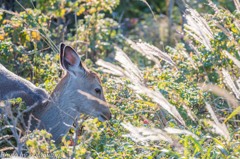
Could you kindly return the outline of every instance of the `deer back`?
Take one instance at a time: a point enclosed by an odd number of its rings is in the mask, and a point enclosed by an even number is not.
[[[0,63],[0,100],[7,100],[9,99],[21,97],[24,102],[25,102],[27,106],[30,106],[36,103],[36,102],[40,102],[47,99],[49,95],[48,94],[45,90],[42,89],[37,87],[33,84],[8,70],[2,65]]]

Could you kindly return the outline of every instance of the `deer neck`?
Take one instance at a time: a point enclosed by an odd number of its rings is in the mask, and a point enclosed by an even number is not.
[[[74,103],[71,102],[70,97],[71,93],[68,94],[68,89],[71,78],[69,74],[67,74],[59,83],[53,92],[51,96],[47,102],[44,110],[39,116],[40,122],[41,120],[40,129],[45,129],[53,135],[53,139],[57,142],[59,142],[62,136],[66,134],[74,123],[74,121],[79,113],[75,110],[74,109]]]

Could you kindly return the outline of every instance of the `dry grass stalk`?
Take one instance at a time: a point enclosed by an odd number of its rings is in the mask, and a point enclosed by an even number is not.
[[[181,116],[176,108],[176,107],[169,103],[165,97],[158,91],[155,91],[148,88],[144,86],[139,85],[136,85],[132,86],[132,90],[133,88],[137,93],[142,94],[144,94],[151,98],[151,99],[159,105],[174,117],[176,117],[174,118],[183,125],[185,126],[185,122]]]
[[[228,71],[223,68],[222,71],[222,72],[224,79],[224,83],[232,90],[235,95],[237,99],[240,99],[240,92],[236,86],[230,75]]]
[[[120,67],[113,64],[109,62],[104,61],[101,59],[100,59],[95,63],[98,65],[103,67],[104,68],[109,68],[107,69],[103,69],[102,71],[107,73],[112,74],[119,76],[125,76],[124,74],[124,70]]]
[[[213,3],[212,0],[208,0],[208,5],[213,9],[215,13],[219,13],[220,11],[216,5],[216,4]]]
[[[0,120],[3,120],[3,125],[5,125],[0,128],[0,133],[3,137],[0,137],[0,144],[10,145],[12,149],[17,155],[21,155],[22,152],[26,151],[26,146],[25,144],[28,139],[28,136],[30,132],[30,128],[32,119],[38,120],[32,115],[30,115],[27,123],[25,123],[24,118],[24,114],[28,112],[32,109],[37,106],[38,103],[36,102],[32,105],[23,110],[18,106],[13,110],[11,102],[10,103],[7,99],[6,101],[1,101],[0,104]],[[6,135],[3,133],[5,129],[9,129],[11,131],[12,135]],[[8,151],[4,148],[0,150],[0,152]],[[2,113],[2,118],[1,116]]]
[[[163,60],[173,66],[176,64],[174,62],[168,54],[160,50],[156,47],[145,42],[138,42],[136,43],[129,39],[126,39],[126,40],[130,45],[133,49],[137,51],[150,60],[154,61],[157,65],[160,65],[160,61],[158,60]]]
[[[205,105],[206,103],[206,107],[212,118],[214,122],[210,122],[208,123],[212,125],[216,132],[217,133],[221,135],[227,139],[229,142],[230,138],[230,135],[228,130],[225,124],[224,123],[222,124],[218,121],[217,117],[214,112],[210,104],[206,102]]]
[[[171,144],[173,144],[174,143],[171,137],[165,132],[160,129],[151,128],[141,127],[135,127],[129,123],[123,124],[125,123],[122,123],[120,124],[131,133],[127,134],[126,134],[123,136],[131,138],[134,142],[138,142],[155,141],[165,141]]]
[[[115,60],[116,60],[121,63],[121,65],[124,69],[124,73],[127,77],[131,79],[132,82],[134,82],[134,84],[141,84],[142,86],[143,82],[143,76],[141,72],[135,64],[133,64],[129,57],[119,48],[117,47],[115,47],[116,51]]]
[[[12,134],[11,138],[15,138],[14,139],[16,143],[16,147],[9,138],[3,138],[6,144],[11,146],[19,156],[22,152],[24,148],[26,139],[23,132],[20,128],[19,130],[19,122],[20,124],[23,120],[23,115],[21,111],[17,108],[17,116],[14,115],[11,108],[11,104],[8,102],[6,102],[2,110],[1,110],[3,115],[3,119],[6,124],[1,130],[0,128],[0,133],[2,133],[2,129],[3,130],[7,128],[10,129],[10,130]],[[6,135],[5,137],[7,137]]]
[[[188,116],[194,121],[196,121],[197,118],[195,114],[191,111],[189,107],[185,105],[183,105],[183,107],[186,111]]]
[[[228,29],[224,28],[224,26],[222,26],[219,22],[215,21],[214,20],[214,24],[228,37],[231,42],[235,44],[235,45],[239,50],[240,46],[237,40],[236,41],[236,37],[235,39],[233,35]],[[234,23],[235,25],[238,29],[239,30],[240,30],[239,21],[236,21],[235,19]]]
[[[142,50],[136,43],[131,40],[126,38],[126,41],[130,44],[131,48],[132,48],[140,53],[148,59],[155,62],[156,65],[160,65],[160,61],[155,57],[151,54],[146,54],[146,52],[142,51]]]
[[[218,28],[222,30],[222,31],[231,41],[232,42],[233,42],[239,50],[240,46],[236,39],[234,37],[232,33],[232,31],[231,33],[228,29],[224,28],[224,24],[222,24],[222,21],[219,21],[213,20],[214,22],[213,24],[217,26]],[[222,12],[220,9],[219,11],[219,8],[210,0],[208,0],[209,6],[214,10],[215,14],[220,14],[221,16]],[[240,22],[236,17],[233,22],[233,23],[236,27],[239,31],[240,29]],[[230,14],[233,14],[230,11],[226,10],[224,10]],[[235,4],[239,6],[239,1],[238,4],[236,2]]]
[[[230,107],[231,105],[233,109],[236,109],[237,108],[239,104],[236,98],[232,95],[226,90],[222,88],[221,88],[218,86],[210,84],[198,84],[198,86],[199,86],[201,90],[206,92],[207,91],[211,92],[216,95],[219,96],[223,97],[230,105]]]
[[[235,65],[239,68],[240,68],[240,61],[238,60],[227,51],[225,50],[223,50],[223,53],[231,60],[232,60]]]
[[[178,51],[178,53],[182,54],[184,58],[188,58],[186,59],[191,63],[192,67],[196,70],[198,69],[194,61],[190,55],[191,54],[187,53],[184,49],[184,51]]]
[[[188,8],[184,11],[183,15],[184,21],[185,22],[184,27],[184,31],[188,33],[190,35],[196,40],[203,44],[207,49],[211,50],[211,45],[210,41],[213,37],[213,34],[206,20],[202,17],[201,16],[197,11],[193,9]]]
[[[240,78],[235,81],[238,88],[240,88]]]
[[[219,22],[215,21],[214,23],[218,28],[222,30],[222,32],[230,39],[228,40],[233,40],[234,38],[231,32],[225,28],[224,29],[224,25],[223,27]]]
[[[177,151],[181,152],[183,149],[182,144],[181,146],[177,140],[176,141],[176,136],[172,136],[175,135],[180,135],[185,134],[183,135],[191,136],[197,140],[199,140],[199,137],[191,132],[186,130],[184,130],[168,127],[163,130],[154,128],[140,127],[136,127],[132,125],[129,123],[123,124],[125,123],[121,123],[122,126],[129,131],[129,134],[127,134],[123,135],[123,136],[131,138],[134,142],[146,144],[146,142],[151,141],[163,141],[167,142],[176,148],[177,148]]]
[[[187,130],[183,130],[169,127],[163,129],[169,134],[180,134],[178,135],[185,134],[183,135],[191,136],[196,139],[199,140],[199,137],[191,132]]]
[[[236,8],[238,12],[239,10],[240,12],[240,4],[239,0],[233,0]]]
[[[235,26],[236,26],[239,31],[240,29],[240,20],[236,20],[233,22]]]

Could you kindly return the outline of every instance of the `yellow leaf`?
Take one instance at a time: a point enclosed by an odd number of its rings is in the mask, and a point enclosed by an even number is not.
[[[77,12],[77,16],[78,16],[85,12],[85,8],[84,7],[80,7],[79,11]]]
[[[2,24],[7,24],[9,21],[10,20],[3,20]]]
[[[83,147],[80,151],[81,154],[85,154],[87,150],[84,148]]]
[[[4,34],[0,34],[0,40],[4,40]]]
[[[66,9],[61,9],[60,12],[60,16],[63,18],[66,12]]]
[[[91,8],[89,11],[90,14],[92,14],[96,12],[97,11],[96,8]]]
[[[224,123],[225,123],[230,119],[240,113],[240,106],[238,107],[225,119]]]
[[[35,31],[32,31],[31,34],[32,38],[37,41],[39,41],[41,38],[39,32]]]
[[[136,102],[140,103],[145,104],[152,107],[156,107],[156,104],[151,102],[140,100],[136,100]]]
[[[232,26],[231,31],[234,33],[238,33],[238,32],[237,28],[233,27]]]
[[[99,122],[98,121],[98,118],[94,118],[93,121],[95,123]]]

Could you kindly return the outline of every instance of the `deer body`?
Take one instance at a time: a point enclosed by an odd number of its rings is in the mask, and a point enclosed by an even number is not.
[[[4,100],[14,98],[21,97],[24,102],[25,100],[26,105],[33,105],[34,103],[43,101],[43,100],[48,98],[48,93],[44,90],[35,86],[35,85],[28,81],[16,75],[8,70],[2,65],[0,63],[0,100]]]
[[[69,46],[61,44],[60,51],[60,57],[61,65],[66,72],[66,74],[60,81],[51,95],[47,95],[46,91],[37,87],[30,82],[16,75],[8,70],[0,64],[0,100],[4,100],[19,97],[21,97],[28,107],[35,104],[37,104],[27,115],[26,119],[29,119],[31,113],[37,120],[31,120],[31,129],[45,129],[52,134],[53,138],[57,143],[61,141],[61,137],[67,133],[73,124],[75,119],[82,113],[90,115],[99,118],[100,121],[104,121],[111,118],[111,114],[104,97],[100,81],[96,74],[87,70],[82,64],[80,59],[76,52]],[[38,127],[38,119],[40,122],[40,127]]]

